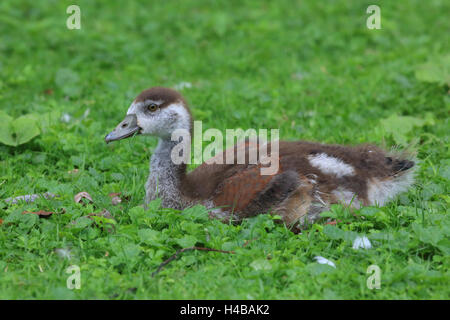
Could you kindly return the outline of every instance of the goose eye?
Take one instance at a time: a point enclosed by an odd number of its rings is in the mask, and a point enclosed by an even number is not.
[[[158,106],[156,104],[152,103],[153,104],[148,105],[148,107],[147,107],[149,111],[153,112],[157,110]]]

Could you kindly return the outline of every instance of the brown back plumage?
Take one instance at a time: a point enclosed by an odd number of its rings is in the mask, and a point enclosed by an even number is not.
[[[314,187],[311,191],[315,190],[323,195],[324,201],[337,202],[334,198],[329,196],[335,190],[343,188],[352,192],[363,204],[369,204],[368,197],[368,184],[373,179],[385,180],[411,168],[415,163],[408,160],[393,159],[387,156],[385,151],[373,145],[368,144],[353,147],[336,145],[327,145],[318,143],[298,141],[294,142],[281,141],[279,151],[279,171],[275,176],[260,175],[260,164],[203,164],[187,175],[186,182],[190,187],[190,196],[205,199],[212,197],[215,205],[219,207],[226,207],[236,212],[241,212],[242,217],[262,213],[254,211],[275,207],[288,197],[293,192],[303,184],[310,186],[313,180]],[[311,165],[307,157],[323,153],[334,158],[339,159],[353,167],[355,171],[354,175],[340,177],[322,172],[319,168]],[[225,150],[222,155],[225,159]]]

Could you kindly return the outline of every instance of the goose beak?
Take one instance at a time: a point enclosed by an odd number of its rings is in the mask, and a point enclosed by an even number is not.
[[[121,121],[113,131],[106,135],[105,140],[106,143],[113,141],[124,139],[132,136],[136,133],[139,134],[141,129],[138,125],[137,122],[137,118],[135,114],[128,114],[122,122]]]

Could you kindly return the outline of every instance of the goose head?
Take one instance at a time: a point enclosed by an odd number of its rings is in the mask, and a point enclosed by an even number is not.
[[[120,122],[113,131],[106,135],[105,140],[106,143],[127,138],[137,134],[154,136],[164,140],[170,140],[173,132],[178,129],[183,129],[190,132],[192,127],[192,117],[188,107],[182,95],[176,91],[168,88],[158,87],[153,87],[140,93],[131,104],[123,121]]]

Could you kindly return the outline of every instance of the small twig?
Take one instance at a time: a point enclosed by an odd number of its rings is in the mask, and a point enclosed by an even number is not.
[[[243,243],[242,247],[245,247],[253,241],[259,239],[257,238],[253,238],[249,240],[246,240],[244,244]]]
[[[176,253],[160,264],[157,270],[152,273],[152,277],[153,277],[161,271],[163,267],[170,263],[172,261],[176,259],[180,253],[182,253],[186,251],[194,250],[205,251],[210,251],[224,253],[229,253],[233,254],[236,252],[232,251],[229,251],[216,249],[203,247],[199,247],[193,246],[194,247],[183,248],[176,251]]]

